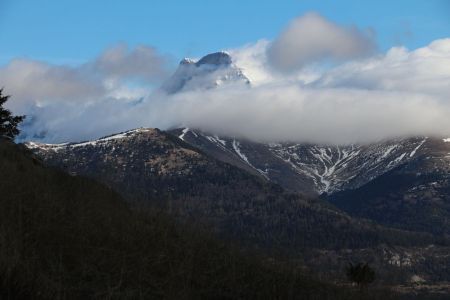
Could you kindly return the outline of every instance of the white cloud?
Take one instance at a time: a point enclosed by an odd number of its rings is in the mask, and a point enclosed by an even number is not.
[[[322,60],[341,61],[351,59],[367,55],[373,52],[375,48],[375,44],[373,38],[373,33],[362,31],[355,27],[344,27],[334,23],[314,13],[309,13],[292,21],[286,29],[276,38],[268,49],[268,54],[269,62],[277,69],[283,71],[292,71],[300,68],[310,63],[324,61]]]
[[[407,91],[411,92],[450,96],[450,39],[441,39],[433,42],[427,46],[413,51],[409,51],[405,48],[399,47],[392,48],[384,55],[380,55],[369,59],[348,63],[333,69],[323,75],[321,79],[317,81],[316,86],[321,87],[349,87],[362,89],[396,91]]]
[[[369,142],[385,138],[415,135],[450,135],[450,104],[441,102],[432,96],[403,92],[373,91],[354,89],[326,89],[306,88],[288,84],[276,86],[267,85],[248,90],[233,89],[203,92],[200,98],[198,93],[186,93],[169,99],[158,109],[162,116],[168,116],[192,128],[200,128],[229,135],[241,136],[255,140],[272,141],[295,141],[343,144],[357,142]]]
[[[270,46],[270,41],[266,40],[261,40],[253,44],[249,44],[239,48],[227,50],[232,56],[234,63],[242,69],[244,74],[251,80],[253,86],[257,86],[265,84],[271,84],[290,81],[294,84],[308,84],[316,80],[321,76],[323,71],[317,65],[305,67],[295,71],[287,73],[274,72],[273,68],[269,65],[269,60],[267,56],[268,49]]]
[[[13,109],[22,111],[32,104],[43,105],[60,101],[78,100],[80,102],[85,101],[94,97],[99,97],[106,91],[99,80],[94,77],[87,74],[83,74],[79,69],[63,66],[50,65],[45,63],[27,59],[15,59],[4,67],[0,68],[0,82],[2,86],[6,88],[6,92],[15,96],[8,104],[13,106]]]
[[[159,80],[159,71],[148,76],[145,70],[155,65],[155,70],[161,67],[164,57],[143,68],[136,67],[136,73],[128,64],[127,51],[118,50],[117,58],[100,58],[79,67],[56,66],[29,60],[15,60],[0,69],[0,83],[12,97],[10,101],[15,113],[24,113],[31,116],[25,129],[29,137],[44,132],[46,141],[55,142],[85,140],[141,126],[168,128],[181,125],[213,131],[222,134],[247,137],[254,140],[334,143],[369,142],[386,138],[415,135],[450,136],[450,39],[435,40],[426,47],[410,51],[397,46],[384,54],[377,54],[369,58],[355,59],[328,69],[312,65],[293,72],[286,73],[274,72],[268,64],[267,51],[270,42],[264,40],[238,49],[230,50],[235,64],[244,69],[244,73],[252,80],[252,88],[230,84],[207,90],[195,89],[186,92],[168,95],[141,85],[127,84],[130,77],[139,76],[148,82],[154,76],[153,86]],[[98,61],[103,61],[105,67],[98,67]]]
[[[143,45],[138,46],[130,50],[126,44],[120,44],[108,49],[101,55],[90,65],[94,70],[94,71],[111,78],[122,79],[140,79],[145,81],[148,83],[153,83],[158,80],[167,76],[167,63],[168,59],[157,52],[155,48]]]
[[[270,70],[267,68],[268,64],[266,52],[270,41],[266,40],[261,40],[253,44],[249,44],[237,49],[233,49],[227,50],[233,58],[233,62],[237,65],[242,69],[244,74],[249,78],[252,83],[260,84],[269,82],[273,82],[275,78]]]
[[[17,114],[24,114],[28,116],[24,128],[29,138],[45,132],[48,139],[75,139],[93,135],[97,132],[107,133],[107,130],[101,131],[106,125],[98,117],[104,112],[113,112],[120,118],[120,112],[114,110],[120,108],[126,110],[148,94],[154,87],[159,85],[168,73],[169,61],[167,57],[159,54],[153,47],[139,46],[131,50],[122,44],[109,49],[93,60],[78,66],[55,65],[25,58],[15,59],[6,65],[0,68],[0,85],[5,88],[5,93],[12,95],[11,100],[7,102],[7,106]],[[108,123],[109,129],[120,128]],[[118,118],[117,125],[122,122]]]
[[[79,103],[94,101],[110,93],[117,94],[117,89],[122,90],[122,95],[126,89],[125,83],[132,81],[139,82],[145,82],[147,86],[158,84],[168,75],[168,58],[159,54],[153,47],[139,46],[130,50],[126,45],[122,44],[108,49],[94,60],[78,66],[56,65],[24,58],[15,59],[5,66],[0,67],[0,83],[6,88],[8,93],[14,95],[14,104],[16,109],[24,108],[21,104],[30,105],[31,103],[45,105],[49,103],[73,101]]]
[[[186,93],[166,99],[152,110],[160,110],[165,119],[157,122],[163,126],[169,126],[176,122],[230,135],[243,136],[253,139],[271,141],[285,140],[330,143],[370,142],[380,139],[414,135],[443,136],[450,136],[450,39],[435,40],[428,46],[412,51],[402,48],[393,48],[384,55],[377,55],[369,59],[355,60],[325,71],[302,70],[288,74],[270,73],[270,69],[264,63],[264,47],[268,43],[262,42],[231,51],[236,57],[236,63],[243,66],[247,76],[258,82],[251,90],[232,87],[194,93]]]

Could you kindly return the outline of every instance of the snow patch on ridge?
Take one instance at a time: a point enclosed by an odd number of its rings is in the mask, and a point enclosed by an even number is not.
[[[68,143],[52,144],[48,144],[32,142],[28,142],[25,144],[28,148],[33,149],[51,150],[56,152],[62,149],[67,148],[75,148],[82,147],[90,145],[91,146],[95,146],[99,144],[103,144],[114,140],[126,138],[131,137],[139,133],[152,131],[154,129],[144,128],[139,128],[117,134],[100,138],[100,139],[88,141],[77,143]]]
[[[240,148],[240,143],[234,139],[233,140],[232,145],[235,152],[239,157],[251,167],[257,171],[262,175],[268,180],[269,180],[268,174],[267,170],[265,171],[262,170],[257,168],[250,163],[246,155],[243,153],[242,152]]]
[[[391,145],[393,146],[389,146],[385,151],[381,157],[382,159],[387,157],[395,148],[397,148],[398,145]]]
[[[419,145],[411,152],[409,156],[412,157],[416,154],[417,150],[426,142],[427,138],[425,138],[425,139],[421,141]]]
[[[184,138],[184,137],[189,130],[189,128],[185,128],[182,130],[182,134],[178,136],[181,140],[185,141]]]

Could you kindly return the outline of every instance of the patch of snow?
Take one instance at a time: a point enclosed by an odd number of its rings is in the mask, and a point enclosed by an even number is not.
[[[313,147],[313,151],[309,151],[313,156],[319,160],[323,167],[323,172],[319,173],[319,172],[315,167],[311,170],[319,179],[323,186],[318,188],[318,192],[328,192],[331,190],[333,183],[335,184],[339,181],[336,177],[336,171],[347,167],[349,161],[355,158],[360,153],[360,149],[356,150],[352,144],[352,149],[349,151],[341,150],[339,146],[334,147],[336,148],[337,155],[333,157],[333,152],[331,148],[323,148]]]
[[[69,143],[51,144],[42,143],[32,142],[31,141],[24,144],[30,149],[36,149],[51,150],[55,152],[57,152],[62,149],[66,147],[68,144]]]
[[[402,154],[394,160],[389,163],[387,167],[389,168],[390,167],[393,165],[395,166],[396,165],[403,160],[403,159],[406,155],[406,153],[404,153]]]
[[[224,146],[226,146],[226,141],[221,139],[216,135],[214,136],[216,140]]]
[[[232,145],[234,150],[242,160],[243,160],[248,164],[253,167],[248,160],[248,159],[245,154],[242,153],[240,149],[240,143],[234,139]]]
[[[393,146],[389,146],[385,151],[381,157],[382,158],[386,158],[392,151],[393,150],[399,146],[397,145],[391,145]]]
[[[220,148],[222,148],[224,150],[228,151],[228,149],[226,147],[226,141],[221,139],[216,135],[212,136],[210,136],[204,135],[206,136],[203,136],[211,142],[215,144]]]
[[[419,148],[424,144],[427,139],[426,137],[425,139],[421,141],[419,145],[410,153],[409,157],[413,157],[416,153]]]
[[[180,139],[184,141],[184,137],[189,130],[189,128],[185,128],[182,130],[182,134],[178,136]]]
[[[257,171],[262,175],[268,180],[269,180],[267,169],[264,171],[260,169],[257,168],[250,163],[246,155],[243,153],[242,152],[240,148],[240,143],[234,139],[233,140],[232,145],[234,150],[239,157],[251,167]]]
[[[290,165],[295,172],[312,178],[315,184],[315,190],[319,193],[335,191],[339,183],[348,181],[357,175],[355,174],[350,174],[346,177],[342,177],[342,174],[346,174],[346,170],[353,160],[357,158],[361,151],[360,147],[355,145],[341,146],[328,146],[324,147],[318,146],[307,146],[299,144],[291,145],[271,144],[270,149],[272,153]]]
[[[79,143],[72,144],[68,144],[68,146],[73,148],[80,147],[88,145],[90,145],[94,146],[100,143],[104,143],[109,141],[131,137],[137,134],[137,133],[146,132],[150,131],[150,129],[142,128],[137,128],[139,129],[135,129],[121,133],[101,138],[96,140]]]
[[[67,143],[53,144],[49,144],[30,142],[26,143],[28,148],[33,149],[39,148],[45,150],[52,150],[56,152],[67,147],[72,148],[83,147],[89,145],[95,146],[95,145],[108,142],[114,140],[130,137],[142,132],[147,132],[153,130],[146,128],[139,128],[131,130],[125,132],[109,136],[103,137],[99,139],[95,140],[82,142],[78,143]]]
[[[450,138],[446,138],[442,140],[447,143],[448,142],[450,142]]]

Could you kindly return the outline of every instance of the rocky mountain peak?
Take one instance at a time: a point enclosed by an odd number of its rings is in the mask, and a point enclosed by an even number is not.
[[[209,54],[196,61],[185,57],[180,63],[178,68],[174,74],[163,84],[162,89],[168,93],[173,94],[182,91],[214,88],[220,85],[230,83],[243,83],[247,85],[250,84],[249,80],[243,73],[239,67],[232,63],[232,57],[226,52],[222,51]]]
[[[225,66],[233,64],[232,63],[232,59],[230,55],[226,52],[225,51],[221,51],[221,52],[212,53],[205,56],[200,59],[196,64],[197,66],[206,65],[204,64],[220,66],[222,65]]]

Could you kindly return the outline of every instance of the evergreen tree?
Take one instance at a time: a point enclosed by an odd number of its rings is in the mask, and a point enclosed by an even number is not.
[[[0,89],[0,137],[11,139],[13,139],[21,132],[18,128],[19,123],[20,123],[24,120],[25,116],[13,116],[11,112],[7,109],[3,107],[8,100],[10,96],[6,95],[3,95],[3,89]]]
[[[351,282],[356,283],[357,286],[361,288],[366,287],[375,280],[375,271],[367,264],[359,263],[355,265],[354,266],[351,262],[346,270],[347,277]]]

